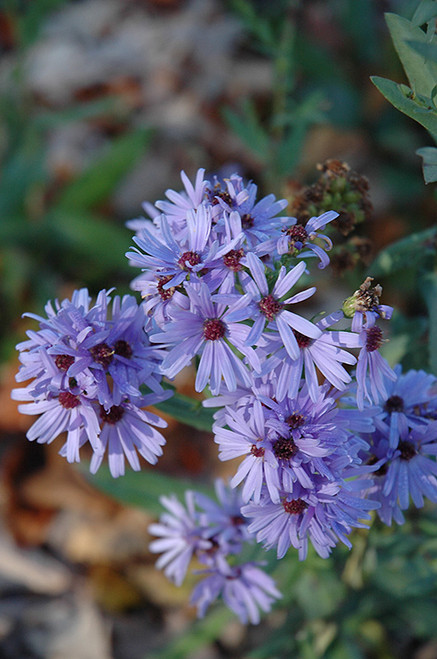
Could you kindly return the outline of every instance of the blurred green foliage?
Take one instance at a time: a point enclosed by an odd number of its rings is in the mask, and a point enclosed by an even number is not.
[[[4,86],[0,95],[0,155],[2,162],[2,175],[0,179],[0,303],[2,310],[2,322],[0,328],[0,361],[9,358],[20,334],[16,333],[17,322],[24,311],[40,311],[47,300],[56,297],[64,285],[88,286],[92,292],[111,285],[115,281],[126,289],[131,273],[124,255],[130,244],[130,233],[105,211],[105,205],[110,201],[116,186],[145,152],[150,138],[150,131],[143,128],[128,130],[107,142],[103,150],[85,170],[69,180],[59,182],[47,166],[47,140],[51,129],[60,123],[89,120],[121,114],[120,106],[116,99],[80,103],[65,110],[46,110],[36,104],[22,83],[22,63],[28,48],[37,37],[47,13],[62,4],[59,0],[48,0],[32,3],[6,2],[4,10],[15,30],[16,48],[20,55],[11,76],[10,85]]]

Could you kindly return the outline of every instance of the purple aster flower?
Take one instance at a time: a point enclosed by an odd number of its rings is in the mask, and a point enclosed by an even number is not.
[[[208,575],[194,589],[191,600],[197,607],[199,617],[203,617],[209,605],[221,596],[227,606],[245,622],[249,620],[255,625],[260,620],[259,609],[268,612],[274,600],[281,597],[272,579],[259,568],[260,564],[248,563],[230,566],[227,557],[241,553],[242,541],[253,541],[253,536],[249,536],[246,530],[247,524],[240,511],[241,500],[235,491],[231,491],[220,479],[216,483],[217,503],[204,494],[188,491],[185,496],[186,506],[182,505],[175,497],[162,497],[161,501],[167,510],[161,517],[159,522],[151,525],[148,530],[159,538],[150,544],[150,551],[162,554],[157,561],[157,568],[163,568],[166,576],[179,586],[182,582],[192,558],[207,566],[206,570],[194,572]]]
[[[181,173],[181,177],[185,190],[179,193],[169,188],[165,194],[169,201],[159,201],[155,204],[157,208],[169,218],[172,222],[184,221],[189,211],[198,209],[201,205],[205,198],[205,193],[209,182],[204,179],[205,169],[200,168],[197,172],[194,186],[182,169]]]
[[[387,379],[392,380],[396,380],[396,375],[387,362],[378,351],[383,342],[383,332],[378,326],[374,325],[362,329],[359,335],[361,346],[356,369],[357,391],[357,402],[359,409],[363,409],[365,397],[371,402],[377,403],[381,397],[386,398],[387,394],[386,383]]]
[[[270,293],[263,262],[253,253],[247,253],[247,263],[257,287],[256,293],[252,290],[240,299],[234,306],[230,319],[234,321],[241,321],[249,318],[255,320],[246,340],[246,345],[255,345],[260,339],[267,323],[272,335],[278,333],[288,354],[293,359],[299,358],[299,347],[293,331],[294,330],[305,336],[316,339],[322,334],[321,330],[309,321],[288,310],[286,306],[305,300],[315,292],[315,287],[307,289],[291,297],[287,297],[291,289],[297,282],[305,270],[305,264],[301,262],[287,273],[284,266],[280,270],[273,288]]]
[[[280,340],[267,341],[265,350],[272,355],[263,365],[263,374],[274,368],[278,375],[278,383],[275,396],[279,400],[283,400],[287,396],[294,399],[297,395],[303,375],[312,399],[315,403],[319,396],[319,381],[316,368],[325,377],[327,381],[339,390],[344,390],[347,384],[351,383],[351,377],[342,364],[354,365],[357,359],[343,348],[356,348],[360,346],[358,334],[344,331],[326,330],[326,318],[315,324],[322,333],[318,338],[310,338],[293,329],[293,333],[299,349],[299,353],[297,359],[292,359],[283,346]]]
[[[124,453],[135,470],[140,465],[134,448],[149,462],[154,463],[162,451],[161,447],[166,441],[150,424],[160,427],[166,426],[165,422],[149,412],[141,410],[140,406],[158,403],[172,395],[171,391],[163,391],[160,382],[162,377],[158,372],[160,354],[158,348],[150,346],[144,328],[146,318],[144,311],[131,296],[115,297],[112,302],[112,318],[109,312],[110,296],[105,290],[100,292],[94,305],[90,306],[90,298],[86,289],[74,292],[72,299],[46,305],[47,318],[35,317],[40,322],[40,330],[27,333],[29,339],[19,344],[21,367],[17,377],[18,382],[33,376],[35,380],[22,389],[13,389],[12,398],[30,402],[18,408],[24,414],[42,414],[28,432],[28,439],[50,443],[62,432],[67,431],[67,440],[60,452],[70,462],[79,460],[79,450],[88,440],[94,452],[90,467],[94,472],[101,463],[107,447],[112,475],[120,475],[124,470]],[[145,397],[140,391],[140,387],[153,392]]]
[[[212,539],[222,547],[226,547],[227,553],[239,553],[242,542],[248,541],[250,537],[247,531],[246,519],[241,514],[241,508],[243,501],[240,491],[229,487],[222,479],[216,479],[215,486],[216,501],[202,493],[196,492],[195,496],[196,504],[200,510],[199,519],[205,530],[205,537]]]
[[[189,211],[186,220],[186,236],[174,237],[166,216],[162,216],[160,224],[161,228],[161,237],[157,237],[145,229],[139,236],[135,236],[133,240],[144,253],[136,248],[126,254],[134,265],[153,272],[160,278],[169,278],[162,285],[163,291],[176,287],[189,278],[190,274],[199,273],[209,270],[217,260],[233,249],[238,239],[234,239],[228,244],[220,246],[217,240],[212,243],[210,239],[212,224],[210,207],[200,206],[196,211]]]
[[[307,553],[309,539],[317,552],[322,558],[327,558],[339,539],[350,548],[350,542],[347,538],[353,527],[367,527],[363,520],[370,519],[368,511],[378,507],[378,503],[364,499],[359,496],[359,491],[365,487],[361,481],[354,481],[346,485],[343,481],[330,482],[320,476],[313,490],[308,490],[297,484],[291,494],[284,493],[278,503],[273,502],[268,498],[262,499],[260,505],[248,504],[242,508],[242,513],[253,521],[249,524],[249,532],[256,534],[257,541],[262,543],[268,549],[276,546],[278,559],[282,558],[291,545],[299,551],[299,560],[305,560]],[[358,495],[350,492],[353,487]]]
[[[272,443],[269,438],[264,409],[259,401],[255,401],[249,410],[234,410],[230,407],[226,407],[225,421],[228,429],[214,424],[215,441],[219,446],[219,458],[224,461],[235,458],[245,456],[231,482],[231,487],[235,487],[243,481],[242,498],[244,502],[248,502],[252,497],[255,502],[259,502],[263,485],[266,484],[270,497],[275,501],[279,501],[278,462],[272,450]]]
[[[27,432],[26,436],[31,441],[37,440],[38,443],[50,443],[62,433],[67,431],[67,439],[65,445],[65,456],[69,462],[79,462],[79,448],[88,440],[97,455],[101,455],[103,450],[101,442],[98,436],[100,429],[95,407],[87,397],[77,391],[74,393],[70,390],[60,391],[57,396],[51,395],[44,399],[35,400],[33,394],[29,388],[13,389],[11,395],[14,400],[27,401],[27,404],[17,406],[21,414],[41,415],[33,424]]]
[[[249,247],[254,247],[258,244],[270,240],[288,218],[276,217],[287,205],[287,200],[276,200],[275,196],[271,194],[256,203],[257,186],[250,182],[245,186],[242,178],[234,173],[230,178],[225,181],[226,190],[222,190],[220,186],[210,191],[210,199],[212,203],[216,202],[216,208],[213,212],[214,217],[223,211],[229,212],[236,211],[240,214],[242,228]]]
[[[283,234],[277,242],[277,251],[279,255],[289,254],[298,258],[315,257],[319,258],[319,268],[324,269],[329,263],[329,258],[324,250],[329,251],[332,247],[332,241],[325,235],[317,233],[319,229],[324,229],[327,224],[338,217],[338,213],[334,211],[328,211],[317,217],[311,217],[305,226],[299,223],[296,218],[291,218],[295,221],[290,225],[282,229]],[[324,245],[324,249],[319,245],[315,241],[319,241]]]
[[[171,379],[197,355],[201,355],[196,377],[195,390],[201,392],[208,384],[214,396],[218,393],[222,378],[231,392],[237,388],[237,379],[249,384],[249,374],[247,368],[233,350],[232,346],[258,364],[254,351],[244,346],[249,328],[238,323],[228,322],[229,311],[226,304],[212,296],[206,284],[200,281],[186,283],[185,288],[190,300],[191,306],[190,310],[177,310],[173,312],[171,321],[164,328],[163,332],[151,335],[150,340],[170,349],[162,363],[162,372]]]
[[[185,577],[190,562],[197,549],[206,550],[211,546],[210,542],[202,537],[202,529],[199,523],[199,515],[195,506],[195,492],[187,491],[185,495],[186,506],[180,503],[174,495],[169,497],[164,496],[159,499],[168,512],[161,515],[160,522],[149,525],[149,532],[159,538],[151,542],[149,546],[150,551],[154,553],[162,553],[156,564],[157,569],[164,569],[164,575],[177,585],[181,585]]]
[[[425,432],[434,418],[433,410],[437,407],[437,391],[433,391],[437,381],[435,377],[422,371],[411,370],[403,375],[401,365],[397,365],[394,370],[397,380],[386,380],[386,397],[380,402],[382,409],[377,417],[390,426],[389,443],[391,449],[397,449],[400,434],[406,434],[408,430],[413,428],[419,432]]]
[[[282,597],[272,578],[259,568],[257,564],[249,563],[231,567],[224,562],[205,572],[207,576],[194,587],[190,602],[197,607],[198,617],[203,618],[207,609],[215,600],[221,596],[224,602],[239,618],[243,624],[251,623],[258,624],[260,620],[260,611],[269,612],[275,600]]]
[[[433,502],[437,502],[437,465],[435,456],[437,455],[437,421],[428,425],[426,433],[417,428],[409,429],[401,429],[398,447],[394,450],[390,447],[389,436],[389,427],[381,421],[378,425],[378,430],[371,436],[371,445],[368,451],[368,464],[374,466],[373,484],[369,489],[369,496],[381,502],[381,508],[377,512],[384,523],[391,525],[392,517],[399,525],[405,521],[402,512],[410,506],[410,497],[417,508],[424,506],[424,496]]]
[[[392,457],[389,461],[383,489],[383,495],[390,498],[393,503],[398,503],[400,508],[404,510],[408,508],[410,495],[415,506],[421,508],[424,504],[424,496],[437,503],[437,465],[435,458],[437,451],[437,421],[429,425],[425,434],[413,429],[409,432],[401,434],[399,444]]]
[[[362,461],[356,456],[359,449],[367,448],[367,442],[354,437],[349,431],[350,418],[347,412],[338,408],[335,396],[330,396],[326,386],[320,388],[318,399],[313,402],[305,386],[294,400],[287,398],[280,402],[260,396],[260,401],[271,411],[265,423],[268,429],[273,452],[278,461],[278,478],[283,490],[293,493],[294,483],[298,482],[304,487],[310,489],[314,488],[314,474],[320,474],[331,480],[343,477],[345,469]]]
[[[90,467],[91,473],[96,473],[102,462],[104,455],[107,449],[110,472],[114,478],[125,474],[125,457],[133,470],[139,471],[141,467],[138,458],[137,451],[149,464],[155,464],[162,453],[162,447],[167,441],[153,426],[164,428],[168,426],[164,420],[152,413],[139,407],[138,404],[127,402],[111,406],[108,410],[100,406],[100,417],[102,425],[99,439],[102,447],[102,452],[93,454]],[[143,398],[142,405],[150,405],[162,400],[162,396],[152,395]]]

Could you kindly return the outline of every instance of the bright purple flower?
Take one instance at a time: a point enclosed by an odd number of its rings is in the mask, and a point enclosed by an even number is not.
[[[410,370],[403,375],[400,364],[394,368],[396,380],[385,380],[386,396],[380,403],[382,409],[377,417],[390,426],[389,443],[391,449],[397,449],[400,434],[405,435],[409,429],[414,429],[420,432],[425,432],[431,422],[435,419],[434,412],[437,406],[437,391],[432,391],[437,382],[436,377],[423,371]]]
[[[223,562],[221,564],[202,573],[209,575],[196,585],[193,591],[190,602],[197,607],[198,617],[203,618],[207,609],[213,602],[221,596],[224,602],[239,618],[243,624],[251,623],[257,625],[260,621],[260,611],[269,612],[275,600],[282,597],[275,585],[274,580],[254,563],[248,563],[231,567]]]
[[[237,211],[240,216],[242,229],[249,247],[254,247],[258,244],[271,239],[288,218],[276,217],[287,205],[287,200],[276,200],[273,193],[256,202],[257,186],[250,182],[245,186],[242,178],[234,173],[230,178],[225,181],[226,189],[224,190],[219,186],[210,190],[210,201],[217,204],[213,214],[219,216],[222,211],[228,212]]]
[[[266,484],[271,498],[275,501],[279,501],[278,462],[272,450],[272,443],[269,438],[264,410],[259,401],[255,401],[249,410],[234,410],[230,407],[226,407],[225,421],[228,428],[223,428],[214,423],[215,442],[219,445],[219,458],[224,461],[239,457],[246,456],[239,466],[237,471],[230,483],[233,488],[243,481],[242,498],[244,502],[248,502],[252,497],[255,502],[259,502],[263,485]]]
[[[282,558],[291,545],[299,551],[299,560],[304,560],[307,554],[308,540],[312,543],[317,553],[323,558],[327,558],[339,539],[350,548],[350,542],[347,538],[353,527],[367,527],[362,520],[369,519],[368,510],[377,508],[379,504],[359,497],[359,491],[365,487],[359,480],[346,484],[342,482],[328,482],[320,476],[314,490],[307,490],[296,484],[292,494],[284,493],[280,502],[275,503],[266,498],[259,505],[249,504],[242,508],[242,513],[253,521],[249,524],[249,532],[256,534],[257,540],[267,548],[277,547],[277,558]],[[354,489],[358,496],[353,496]]]
[[[264,362],[262,372],[265,373],[274,368],[278,375],[278,383],[275,396],[279,400],[283,400],[287,396],[294,399],[297,395],[303,375],[311,397],[314,402],[319,398],[319,382],[316,368],[325,377],[327,381],[339,390],[344,390],[347,384],[351,382],[351,377],[342,364],[354,365],[357,359],[343,348],[359,348],[359,338],[356,334],[351,332],[331,330],[327,332],[325,322],[322,320],[315,324],[322,333],[318,338],[310,338],[293,329],[294,334],[299,350],[298,356],[295,360],[290,357],[280,340],[268,341],[264,347],[266,351],[271,353],[271,357]]]
[[[114,297],[110,314],[110,296],[105,290],[100,292],[94,305],[90,306],[90,298],[86,289],[74,292],[71,300],[65,300],[46,307],[47,318],[35,317],[40,322],[40,330],[28,332],[29,339],[19,344],[21,367],[17,377],[18,382],[33,376],[35,380],[22,389],[13,389],[12,398],[30,402],[18,408],[25,414],[43,414],[28,431],[28,439],[51,443],[61,432],[67,431],[67,440],[60,452],[70,462],[79,460],[79,449],[89,440],[94,452],[90,467],[94,472],[101,464],[105,450],[108,449],[111,473],[117,476],[124,472],[124,453],[135,470],[140,468],[135,448],[152,464],[162,452],[161,447],[165,440],[150,424],[164,427],[167,423],[139,407],[157,403],[172,395],[170,391],[164,391],[160,383],[162,376],[158,372],[160,354],[158,349],[150,346],[144,328],[146,317],[143,309],[132,296]],[[153,393],[146,395],[142,393],[143,387]]]
[[[205,283],[192,281],[186,284],[185,288],[190,300],[191,310],[177,310],[172,313],[172,321],[165,326],[163,332],[151,335],[150,340],[170,349],[162,364],[162,372],[171,379],[197,355],[201,355],[196,377],[195,390],[201,392],[209,384],[212,394],[217,394],[223,377],[229,392],[236,389],[238,380],[249,383],[249,373],[242,361],[234,352],[230,346],[235,347],[242,353],[248,356],[257,363],[254,351],[244,346],[248,331],[246,326],[228,321],[229,311],[226,304],[212,296]]]
[[[103,451],[99,453],[94,453],[92,458],[90,467],[91,473],[96,473],[101,464],[106,450],[107,450],[109,467],[113,478],[125,474],[125,457],[133,470],[139,471],[141,467],[138,459],[137,452],[150,464],[155,464],[162,453],[162,447],[167,441],[153,426],[161,428],[167,427],[167,423],[156,415],[129,402],[124,402],[119,405],[113,405],[108,411],[101,405],[100,410],[100,416],[102,427],[100,434],[100,440]],[[162,397],[153,394],[142,400],[143,406],[150,405],[162,400]]]
[[[187,491],[185,495],[185,508],[175,496],[163,496],[160,500],[162,504],[168,511],[161,515],[160,522],[149,525],[149,532],[159,538],[151,542],[149,546],[150,551],[163,554],[158,558],[156,565],[157,569],[164,569],[164,574],[177,585],[181,585],[185,577],[190,562],[197,549],[204,551],[211,547],[211,543],[202,537],[202,529],[199,524],[199,516],[195,506],[195,492]]]
[[[311,217],[306,224],[305,227],[298,222],[296,218],[291,218],[295,222],[282,229],[283,234],[277,242],[277,251],[279,255],[289,254],[298,258],[319,257],[319,268],[324,269],[329,263],[329,258],[324,250],[329,251],[332,247],[332,241],[325,235],[317,233],[319,229],[324,229],[327,224],[338,217],[338,213],[334,211],[328,211],[317,217]],[[316,243],[312,242],[317,240],[324,245],[324,249]]]
[[[383,331],[376,325],[362,329],[359,335],[361,346],[356,369],[357,391],[357,400],[358,408],[362,410],[364,406],[364,399],[377,403],[381,397],[386,398],[387,394],[386,383],[387,379],[392,380],[396,380],[396,375],[382,356],[378,350],[381,346],[383,342]]]
[[[200,510],[199,517],[200,523],[205,529],[204,536],[213,540],[222,547],[226,547],[227,553],[239,553],[242,542],[250,539],[245,518],[241,515],[242,497],[239,489],[232,489],[221,479],[216,479],[215,486],[216,501],[200,492],[195,492],[195,501]]]
[[[246,345],[256,345],[263,334],[266,324],[274,338],[275,333],[279,335],[287,352],[292,359],[297,359],[299,355],[299,347],[293,331],[297,331],[304,336],[317,339],[322,333],[313,323],[286,309],[286,306],[305,300],[315,292],[314,286],[291,297],[287,297],[291,289],[297,282],[305,270],[305,264],[301,262],[287,273],[285,267],[281,268],[271,293],[266,277],[264,264],[254,253],[247,253],[247,263],[257,287],[256,293],[252,290],[236,303],[230,317],[234,321],[242,321],[249,318],[255,320],[246,340]]]
[[[27,438],[31,441],[37,440],[38,443],[50,443],[63,432],[67,432],[64,454],[69,462],[79,462],[79,449],[86,441],[90,441],[93,451],[101,457],[103,450],[102,444],[98,436],[100,429],[95,407],[90,400],[76,389],[76,394],[69,390],[59,391],[57,396],[50,394],[44,399],[35,400],[29,388],[12,390],[12,396],[14,400],[28,401],[27,404],[17,406],[20,413],[34,415],[41,414],[27,432]]]
[[[392,505],[398,504],[402,511],[409,507],[410,495],[415,506],[421,508],[424,504],[424,496],[433,502],[437,502],[437,464],[435,458],[437,454],[437,422],[433,422],[428,427],[426,433],[419,432],[415,429],[401,434],[398,446],[391,457],[388,456],[387,469],[382,492],[384,496],[390,499]]]
[[[159,217],[161,213],[164,213],[174,230],[184,227],[188,211],[196,211],[205,199],[205,193],[206,189],[209,184],[204,178],[205,169],[199,169],[197,172],[194,187],[184,171],[181,171],[181,178],[185,189],[179,193],[169,188],[165,194],[168,200],[160,201],[156,202],[155,206],[147,202],[143,203],[143,208],[153,220],[159,224]],[[142,225],[138,222],[134,225],[132,220],[128,226],[136,231],[147,227],[145,223]]]

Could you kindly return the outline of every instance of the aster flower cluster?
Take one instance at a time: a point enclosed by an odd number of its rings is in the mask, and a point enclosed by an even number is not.
[[[362,458],[374,468],[373,481],[367,495],[380,502],[379,517],[386,524],[391,525],[393,519],[398,524],[405,522],[403,511],[409,508],[411,499],[417,508],[424,506],[424,497],[435,503],[437,499],[437,378],[422,371],[411,370],[403,375],[401,366],[395,367],[396,381],[386,381],[386,394],[373,409],[375,430],[368,436],[368,447]]]
[[[251,536],[281,559],[292,547],[304,561],[311,544],[319,556],[327,558],[339,541],[350,547],[351,530],[366,526],[374,509],[384,523],[401,522],[410,499],[420,507],[426,498],[437,502],[437,387],[435,378],[423,372],[393,370],[379,351],[385,340],[381,325],[391,317],[392,308],[380,303],[382,288],[369,276],[342,306],[330,313],[306,311],[317,289],[311,284],[309,267],[315,257],[321,270],[329,264],[330,239],[322,232],[338,213],[328,210],[302,224],[295,218],[281,215],[287,203],[270,195],[257,201],[257,187],[234,173],[228,180],[207,179],[202,168],[193,183],[182,173],[184,191],[167,190],[165,200],[143,206],[150,219],[135,219],[128,224],[136,233],[127,256],[133,266],[142,269],[131,285],[143,297],[139,306],[132,296],[114,297],[109,318],[110,294],[103,290],[92,307],[87,290],[77,291],[70,300],[46,306],[47,319],[36,317],[41,327],[18,347],[22,364],[17,380],[34,382],[12,392],[24,413],[41,415],[28,432],[29,439],[48,443],[64,431],[68,435],[61,452],[70,461],[79,460],[79,449],[88,442],[92,449],[91,471],[97,471],[106,451],[113,476],[123,474],[125,457],[134,469],[140,468],[137,452],[153,465],[166,442],[158,430],[166,424],[145,408],[172,395],[161,385],[163,376],[171,380],[188,364],[196,361],[195,391],[208,394],[204,406],[216,408],[213,430],[221,461],[241,460],[228,488],[217,484],[218,505],[199,493],[187,493],[185,507],[173,497],[162,498],[167,511],[150,530],[158,539],[152,542],[151,551],[162,554],[156,563],[174,583],[181,584],[193,557],[205,568],[191,598],[201,616],[219,595],[242,621],[258,622],[261,610],[268,611],[279,594],[272,581],[255,562],[236,565],[235,558]]]
[[[124,473],[125,457],[134,470],[141,469],[137,453],[153,465],[161,454],[165,439],[157,429],[165,427],[166,422],[153,413],[143,408],[168,398],[172,394],[162,388],[159,367],[162,357],[159,350],[150,345],[147,336],[147,317],[143,309],[132,296],[114,296],[111,303],[110,291],[100,291],[94,306],[86,288],[73,293],[72,298],[45,305],[46,317],[26,314],[39,323],[39,329],[28,331],[28,339],[17,346],[22,364],[16,378],[18,382],[32,381],[25,387],[13,389],[12,398],[26,403],[19,406],[20,413],[40,416],[29,429],[27,437],[40,443],[50,443],[62,433],[66,432],[66,441],[59,452],[70,462],[80,461],[79,450],[86,443],[92,448],[90,470],[95,474],[107,452],[111,474],[116,477]]]
[[[150,545],[150,551],[162,554],[157,562],[157,568],[163,568],[167,577],[177,585],[181,585],[190,565],[195,561],[203,567],[194,571],[202,577],[193,590],[191,603],[197,607],[199,617],[203,617],[211,604],[221,597],[226,605],[240,618],[241,622],[256,624],[260,619],[260,611],[268,612],[274,601],[281,597],[272,578],[264,572],[260,562],[236,562],[235,557],[240,555],[245,544],[254,542],[254,537],[247,531],[247,522],[241,513],[242,500],[238,492],[229,488],[220,478],[215,484],[217,502],[204,494],[187,490],[185,497],[185,506],[173,496],[160,499],[167,510],[161,517],[159,523],[152,524],[149,529],[157,538]]]

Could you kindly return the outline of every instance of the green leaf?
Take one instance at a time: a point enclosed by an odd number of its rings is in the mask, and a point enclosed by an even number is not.
[[[199,430],[210,432],[212,431],[213,417],[213,410],[203,407],[201,401],[193,399],[180,393],[175,393],[175,395],[170,399],[155,405],[156,408],[168,414],[176,420]]]
[[[64,208],[58,206],[51,214],[49,220],[55,234],[68,252],[74,251],[77,259],[83,261],[84,267],[89,266],[90,275],[104,274],[111,269],[120,270],[124,268],[128,269],[128,264],[124,254],[129,248],[131,239],[128,231],[124,228],[102,218],[95,214],[75,208]]]
[[[430,251],[435,251],[435,247],[434,243],[437,233],[437,227],[433,227],[416,233],[414,233],[392,244],[380,252],[368,269],[371,276],[378,277],[389,275],[394,273],[407,267],[414,267],[423,261],[424,254]]]
[[[427,43],[428,39],[424,32],[405,18],[388,12],[385,16],[392,40],[395,48],[401,61],[411,86],[416,93],[424,96],[429,97],[434,86],[437,82],[437,65],[431,61],[425,61],[424,57],[411,47],[409,41]]]
[[[429,316],[429,339],[428,337],[430,368],[431,372],[437,376],[437,272],[430,272],[422,280],[422,289],[423,295],[427,304]]]
[[[199,650],[212,643],[218,639],[224,631],[226,626],[235,618],[229,609],[221,607],[211,611],[204,619],[195,622],[183,635],[168,643],[162,651],[148,653],[144,655],[144,659],[177,659],[186,659],[189,657],[200,656]]]
[[[414,51],[415,50],[419,54],[427,61],[437,62],[437,43],[433,42],[427,42],[409,41],[408,43]]]
[[[41,129],[50,129],[59,125],[63,125],[68,122],[89,120],[102,115],[118,115],[121,109],[120,104],[120,100],[115,97],[105,97],[105,98],[75,105],[59,111],[43,111],[35,116],[33,122],[35,126]]]
[[[129,170],[137,159],[145,153],[152,133],[144,128],[122,136],[112,142],[106,153],[95,162],[63,190],[57,200],[57,206],[81,208],[89,208],[107,199],[113,192],[115,186],[118,182]]]
[[[422,125],[434,135],[437,135],[437,112],[434,108],[431,99],[420,96],[414,93],[405,85],[399,84],[387,79],[376,76],[372,76],[371,80],[387,100],[395,107],[402,112]],[[430,90],[432,94],[433,85]]]
[[[431,183],[437,181],[437,147],[422,147],[415,152],[423,158],[423,162],[422,166],[424,179],[426,184]]]
[[[261,162],[267,162],[269,154],[269,138],[261,124],[257,115],[254,104],[246,98],[243,104],[240,113],[236,113],[229,108],[224,107],[223,112],[225,119],[229,126],[245,145],[252,152],[260,158]]]
[[[432,19],[437,16],[437,4],[436,0],[422,0],[417,7],[411,20],[414,25],[419,26],[423,25],[428,22]]]
[[[265,19],[263,15],[257,11],[254,5],[246,0],[231,0],[232,9],[239,14],[246,26],[259,41],[263,51],[267,54],[273,55],[277,47],[277,40],[272,28],[271,23]]]
[[[84,465],[77,466],[83,475],[92,485],[101,490],[121,503],[130,506],[141,507],[157,517],[165,511],[160,501],[160,496],[174,494],[182,501],[184,501],[185,491],[192,490],[201,491],[210,496],[212,494],[211,489],[193,482],[159,473],[155,468],[137,472],[128,469],[123,477],[116,478],[112,477],[107,466],[102,466],[96,474],[91,475],[86,471]]]
[[[6,0],[5,5],[6,12],[11,14],[15,20],[19,43],[21,47],[25,48],[31,45],[39,35],[40,29],[47,14],[52,12],[65,3],[65,0],[36,0],[38,1],[23,4],[17,0]]]

